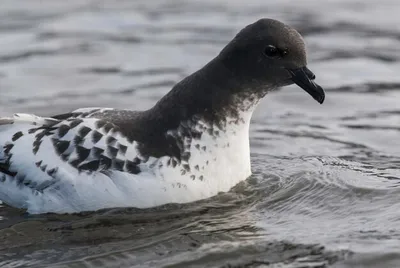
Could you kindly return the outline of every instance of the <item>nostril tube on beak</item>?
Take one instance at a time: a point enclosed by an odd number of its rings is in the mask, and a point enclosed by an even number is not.
[[[310,80],[314,80],[316,77],[314,73],[306,67],[305,66],[304,70],[306,74]]]

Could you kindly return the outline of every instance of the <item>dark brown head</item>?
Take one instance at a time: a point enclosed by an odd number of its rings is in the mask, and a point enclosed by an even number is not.
[[[295,83],[311,95],[316,100],[320,103],[323,103],[325,96],[323,89],[313,81],[316,77],[307,67],[306,48],[302,37],[296,30],[278,21],[270,19],[261,19],[256,22],[249,25],[240,31],[232,41],[223,49],[218,57],[229,70],[233,73],[241,83],[243,89],[260,90],[270,89]]]

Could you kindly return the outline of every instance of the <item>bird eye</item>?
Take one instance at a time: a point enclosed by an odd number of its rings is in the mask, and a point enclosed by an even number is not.
[[[275,46],[269,45],[265,48],[264,53],[265,55],[269,57],[275,57],[280,55],[279,51]]]

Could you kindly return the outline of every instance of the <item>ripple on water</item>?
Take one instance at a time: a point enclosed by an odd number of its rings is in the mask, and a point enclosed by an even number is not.
[[[61,113],[78,107],[99,106],[138,109],[150,108],[177,81],[200,67],[217,54],[240,28],[260,17],[272,17],[283,20],[297,27],[305,37],[309,53],[309,66],[327,91],[325,105],[319,106],[300,89],[294,86],[269,94],[254,114],[250,133],[253,169],[253,176],[230,192],[206,200],[184,205],[173,204],[148,210],[127,208],[69,215],[29,215],[3,205],[0,210],[0,267],[42,267],[46,265],[62,267],[197,267],[325,267],[331,264],[335,267],[400,267],[399,169],[400,157],[399,122],[400,72],[399,55],[398,0],[365,1],[345,0],[322,2],[318,0],[301,1],[275,0],[224,1],[120,1],[116,2],[32,0],[21,5],[12,0],[3,0],[0,12],[0,112],[32,112],[45,115]]]

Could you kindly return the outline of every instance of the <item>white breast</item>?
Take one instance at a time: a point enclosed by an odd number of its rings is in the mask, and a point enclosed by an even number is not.
[[[238,125],[237,120],[229,119],[225,130],[221,130],[215,126],[211,126],[204,128],[205,124],[199,120],[197,127],[204,130],[200,140],[187,141],[186,146],[190,146],[188,150],[190,157],[187,162],[183,161],[175,167],[168,165],[169,157],[153,160],[160,168],[156,170],[155,174],[163,183],[163,188],[155,195],[161,199],[168,198],[172,202],[180,203],[193,201],[213,196],[220,192],[224,192],[228,191],[239,182],[248,178],[251,174],[249,140],[249,127],[252,111],[241,114],[242,119]],[[190,171],[184,168],[186,165],[190,167]],[[209,127],[214,130],[211,133]],[[160,203],[164,203],[160,199]]]

